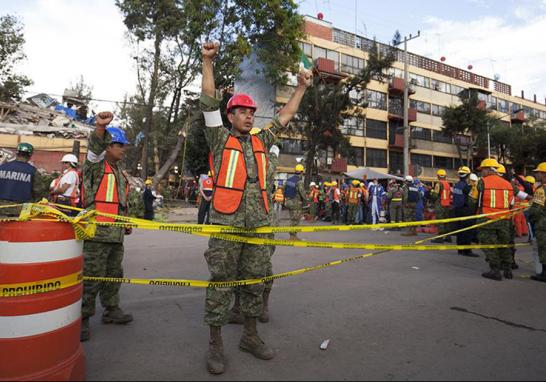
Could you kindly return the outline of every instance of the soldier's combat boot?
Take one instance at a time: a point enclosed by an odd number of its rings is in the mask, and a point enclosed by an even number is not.
[[[245,317],[244,328],[242,337],[240,341],[239,348],[244,351],[249,352],[257,358],[265,360],[269,360],[274,358],[275,354],[274,350],[268,346],[262,341],[258,335],[256,325],[257,325],[257,321],[255,317]]]
[[[125,313],[117,306],[113,307],[107,307],[103,314],[102,318],[102,322],[106,324],[125,324],[129,323],[133,321],[133,317],[130,313]]]
[[[240,311],[240,299],[239,294],[235,294],[235,301],[233,306],[229,313],[229,321],[227,321],[231,324],[235,324],[242,325],[244,321],[244,319]]]
[[[488,272],[486,272],[482,273],[482,277],[498,281],[500,281],[502,280],[502,276],[499,270],[495,268],[490,268],[492,269]]]
[[[214,374],[220,374],[224,373],[225,365],[223,349],[223,343],[221,335],[221,326],[210,326],[210,331],[209,348],[207,356],[207,369],[209,373]]]
[[[513,279],[513,274],[511,270],[509,269],[507,269],[503,271],[503,274],[504,278],[509,279]]]
[[[265,323],[269,322],[268,302],[271,290],[264,290],[263,295],[263,304],[262,311],[258,319],[261,323]]]
[[[542,266],[542,270],[541,274],[533,275],[531,277],[532,280],[543,282],[546,282],[546,264],[543,263]]]
[[[83,318],[81,324],[80,341],[83,342],[88,341],[90,337],[89,322],[89,318]]]

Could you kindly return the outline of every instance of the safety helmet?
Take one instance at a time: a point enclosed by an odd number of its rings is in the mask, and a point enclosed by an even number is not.
[[[295,167],[295,171],[298,172],[304,172],[305,170],[303,165],[299,164],[298,163]]]
[[[546,172],[546,162],[543,162],[539,164],[536,169],[535,169],[532,171],[539,172]]]
[[[129,142],[126,137],[124,132],[121,128],[117,127],[109,127],[105,130],[108,131],[112,138],[111,144],[112,143],[117,143],[125,145],[125,144],[129,144]]]
[[[500,164],[499,165],[497,168],[497,172],[500,174],[506,174],[506,170],[504,165]]]
[[[469,175],[471,172],[470,168],[466,166],[462,166],[460,167],[459,167],[458,171],[457,171],[459,175]]]
[[[61,162],[67,162],[77,164],[78,162],[78,158],[73,154],[66,154],[62,157]]]
[[[469,176],[469,180],[475,182],[479,181],[478,180],[478,176],[476,174],[472,173]]]
[[[536,182],[536,181],[535,177],[531,176],[526,176],[525,178],[525,182],[526,181],[531,184],[535,184]]]
[[[352,184],[355,186],[359,185],[360,182],[359,181],[355,179],[355,180],[352,181]]]
[[[209,170],[207,174],[208,177],[212,176],[212,172]]]
[[[361,187],[365,187],[365,184],[362,182],[360,182],[359,185]]]
[[[150,185],[154,182],[150,179],[146,179],[145,184],[146,185]]]
[[[437,172],[437,176],[439,176],[443,177],[447,176],[447,174],[445,170],[443,169],[439,169]]]
[[[334,182],[331,182],[332,187],[333,186],[337,186],[338,185],[337,181],[332,181]]]
[[[250,131],[249,134],[254,135],[260,132],[261,130],[261,129],[257,127],[253,127]]]
[[[232,96],[228,101],[226,111],[229,113],[233,108],[238,107],[250,108],[256,110],[257,108],[256,104],[252,98],[248,95],[243,93],[239,93]]]
[[[310,185],[311,186],[316,186],[316,183],[315,182],[311,182]]]
[[[482,161],[480,165],[480,169],[483,168],[498,168],[499,166],[499,164],[496,159],[492,158],[487,158]]]
[[[23,142],[18,144],[16,150],[21,153],[26,153],[30,155],[32,155],[33,151],[33,146],[29,143],[25,143]]]
[[[407,175],[406,177],[405,175],[405,181],[409,182],[413,182],[413,177],[411,175]]]

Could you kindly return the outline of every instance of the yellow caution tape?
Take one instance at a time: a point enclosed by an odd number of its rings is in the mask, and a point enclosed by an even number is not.
[[[82,272],[77,272],[65,276],[54,278],[23,283],[5,284],[0,284],[0,297],[13,297],[29,295],[54,291],[67,288],[82,283]]]

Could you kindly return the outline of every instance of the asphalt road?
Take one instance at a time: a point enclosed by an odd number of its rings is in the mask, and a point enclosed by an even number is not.
[[[369,258],[276,281],[271,299],[271,322],[259,325],[260,336],[277,350],[277,357],[270,361],[259,360],[237,349],[242,327],[231,325],[224,327],[223,332],[227,369],[222,376],[211,376],[205,369],[205,358],[208,342],[208,327],[203,323],[204,289],[153,286],[123,285],[121,289],[122,307],[134,315],[135,321],[126,326],[103,325],[100,321],[101,307],[91,321],[91,340],[84,344],[87,360],[87,376],[89,380],[452,380],[544,380],[546,376],[546,285],[524,278],[533,272],[530,246],[518,250],[519,269],[513,280],[493,281],[479,276],[488,267],[483,258],[468,258],[457,255],[455,251],[429,252],[390,252]],[[203,256],[208,239],[179,233],[137,230],[126,238],[125,277],[207,279],[208,271]],[[274,271],[278,273],[356,255],[367,251],[278,247],[273,259]],[[384,243],[409,243],[399,232],[362,231],[300,234],[307,240]],[[328,348],[322,351],[319,347],[324,339],[331,339]],[[288,234],[278,234],[277,238],[287,238]]]

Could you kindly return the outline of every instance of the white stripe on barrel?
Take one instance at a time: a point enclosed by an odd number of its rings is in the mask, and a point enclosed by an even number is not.
[[[70,305],[58,309],[40,313],[18,316],[0,316],[0,338],[3,339],[24,337],[42,334],[60,329],[80,319],[81,309],[81,299]]]
[[[0,263],[9,264],[20,264],[39,263],[66,260],[78,257],[82,254],[83,241],[72,240],[67,240],[44,242],[12,242],[0,241]]]

